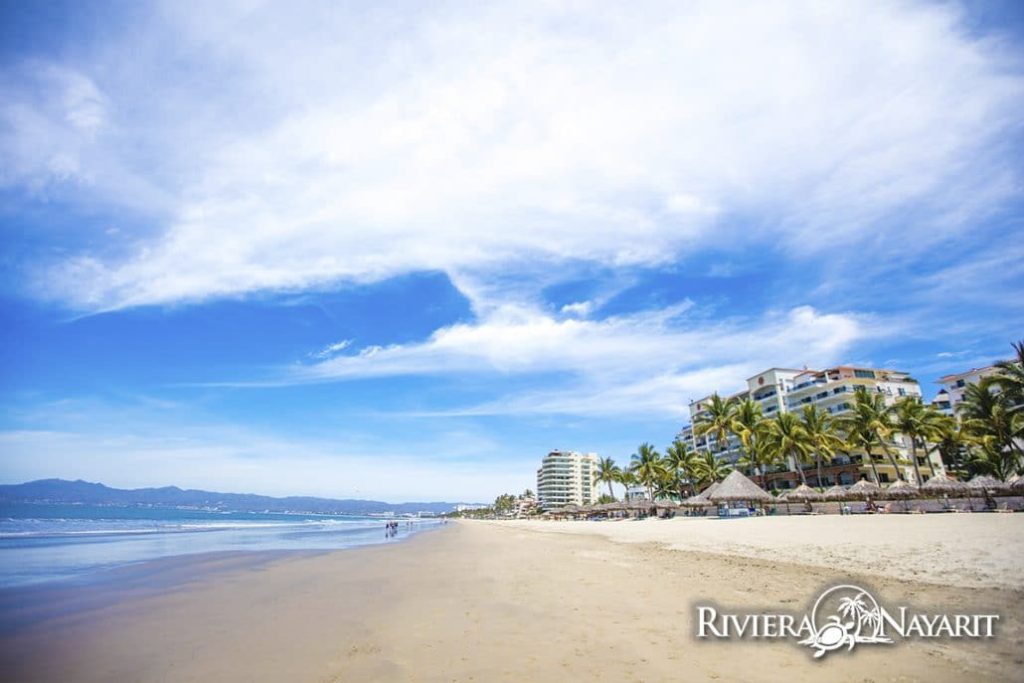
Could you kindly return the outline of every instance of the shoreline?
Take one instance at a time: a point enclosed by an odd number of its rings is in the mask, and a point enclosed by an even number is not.
[[[587,533],[548,533],[503,522],[466,522],[396,544],[383,544],[278,561],[201,576],[164,594],[126,600],[100,609],[79,624],[53,619],[0,640],[0,679],[26,681],[401,681],[730,680],[807,682],[828,678],[847,680],[1009,680],[1019,672],[1024,592],[1018,590],[951,587],[762,558],[672,550],[650,541],[624,543]],[[789,643],[697,641],[692,607],[702,601],[737,607],[803,609],[823,587],[839,579],[863,580],[882,600],[937,610],[997,609],[1005,615],[999,637],[988,642],[914,641],[891,647],[862,647],[817,662],[806,648]]]

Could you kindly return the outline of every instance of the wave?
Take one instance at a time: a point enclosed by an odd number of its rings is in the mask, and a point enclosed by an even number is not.
[[[135,525],[118,527],[106,526],[86,529],[76,528],[57,528],[4,530],[0,524],[0,539],[46,538],[144,535],[186,533],[200,533],[239,530],[267,530],[271,529],[301,531],[338,531],[376,528],[379,523],[365,520],[304,520],[296,522],[248,522],[244,521],[232,522],[195,522],[159,524],[151,526],[139,526]],[[67,520],[68,526],[77,527],[83,526],[82,521],[93,524],[107,521],[125,521],[123,520]],[[52,519],[40,520],[19,519],[19,525],[37,523],[52,525],[59,520]]]

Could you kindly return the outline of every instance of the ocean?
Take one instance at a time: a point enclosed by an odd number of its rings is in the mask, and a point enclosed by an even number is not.
[[[397,517],[398,535],[389,538],[385,533],[386,519],[380,517],[210,511],[178,508],[100,506],[55,504],[0,503],[0,588],[57,582],[84,582],[113,569],[160,558],[203,553],[261,551],[326,551],[400,540],[443,523],[439,520]]]

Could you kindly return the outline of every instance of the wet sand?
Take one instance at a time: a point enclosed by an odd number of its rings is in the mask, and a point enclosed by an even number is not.
[[[158,595],[128,596],[79,613],[76,618],[51,617],[5,634],[0,645],[0,681],[604,681],[1019,680],[1022,668],[1024,592],[1008,587],[960,587],[954,583],[892,578],[879,572],[810,565],[753,556],[676,550],[651,542],[623,543],[536,523],[523,525],[465,522],[392,545],[270,561],[256,566],[203,573]],[[865,646],[814,661],[810,649],[787,642],[708,642],[694,639],[693,605],[704,601],[739,607],[802,610],[826,587],[840,580],[860,581],[888,603],[908,604],[924,610],[997,612],[1002,615],[997,638],[987,641],[911,641],[889,646]],[[654,535],[685,525],[680,522],[578,523],[579,528],[629,525]]]

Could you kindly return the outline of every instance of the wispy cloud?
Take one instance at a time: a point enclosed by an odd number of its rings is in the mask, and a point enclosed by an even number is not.
[[[508,306],[497,309],[481,321],[442,328],[420,343],[366,348],[354,353],[291,369],[280,383],[333,382],[373,377],[483,373],[495,375],[541,375],[545,373],[568,373],[555,388],[508,394],[496,400],[444,412],[451,415],[514,414],[643,415],[682,416],[685,396],[697,397],[715,390],[728,390],[762,368],[783,363],[819,365],[839,361],[856,342],[899,333],[899,325],[853,314],[825,314],[806,306],[770,313],[759,319],[732,318],[715,321],[697,315],[689,316],[690,304],[599,320],[555,317],[535,309]]]
[[[73,255],[39,281],[41,294],[87,310],[195,300],[266,290],[297,290],[338,280],[363,281],[424,269],[487,274],[519,262],[592,262],[614,266],[664,263],[703,246],[756,241],[803,257],[859,247],[917,251],[964,229],[967,217],[1014,194],[1020,167],[994,144],[1016,124],[1023,103],[1019,51],[996,40],[975,38],[960,26],[956,5],[854,3],[658,4],[639,14],[614,5],[593,6],[583,16],[560,4],[463,6],[402,17],[383,10],[351,14],[332,4],[312,8],[300,16],[279,5],[237,8],[176,3],[97,52],[39,103],[14,88],[6,110],[2,153],[17,160],[6,180],[87,173],[94,192],[115,203],[127,199],[126,174],[163,188],[162,235],[145,237],[127,258],[99,250]],[[190,73],[209,72],[186,89],[172,79],[163,53],[143,46],[163,44],[172,32]],[[114,68],[107,60],[130,51],[138,58]],[[62,117],[40,114],[58,106]]]

